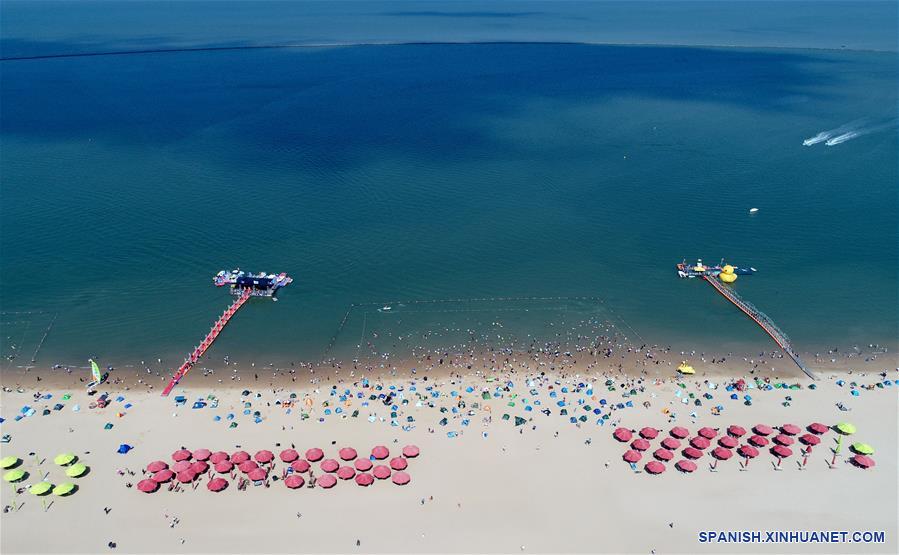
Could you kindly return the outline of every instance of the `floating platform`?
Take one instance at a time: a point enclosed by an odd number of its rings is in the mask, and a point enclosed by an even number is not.
[[[293,278],[284,273],[276,274],[246,272],[239,269],[229,271],[223,270],[214,275],[213,282],[218,287],[230,287],[231,294],[238,296],[249,290],[249,295],[259,297],[274,297],[278,290],[293,282]]]

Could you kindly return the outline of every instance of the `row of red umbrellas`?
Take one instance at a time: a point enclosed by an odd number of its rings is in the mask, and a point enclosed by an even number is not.
[[[268,463],[274,461],[274,454],[268,450],[259,450],[251,457],[247,451],[238,451],[231,455],[223,451],[219,451],[214,453],[207,449],[199,449],[192,451],[185,449],[180,449],[172,454],[172,459],[177,463],[191,460],[200,461],[208,461],[213,464],[228,461],[236,465],[252,459],[259,463]],[[286,463],[290,463],[300,458],[299,452],[292,448],[283,450],[279,455],[280,460]],[[371,457],[378,460],[382,460],[390,457],[390,451],[386,446],[378,445],[371,450]],[[339,450],[338,455],[341,460],[348,461],[356,460],[358,453],[353,447],[344,447]],[[324,458],[324,451],[319,448],[310,448],[305,453],[305,459],[312,462],[316,462]],[[403,457],[410,458],[418,457],[420,450],[416,445],[406,445],[402,450]],[[156,470],[148,470],[155,472],[167,467],[167,465]]]
[[[354,479],[359,486],[368,486],[374,483],[376,478],[383,480],[390,478],[393,483],[399,485],[405,485],[411,481],[411,477],[408,473],[400,471],[393,473],[386,466],[380,465],[375,467],[372,473],[363,472],[358,474],[351,467],[345,466],[338,469],[336,476],[344,480]],[[141,480],[137,485],[139,492],[152,493],[159,489],[160,484],[171,480],[175,473],[169,469],[165,469],[158,472],[149,479]],[[285,486],[291,489],[296,489],[301,487],[305,484],[305,480],[300,474],[292,474],[283,479]],[[209,491],[218,492],[228,488],[229,482],[221,477],[212,478],[207,484]],[[325,474],[317,479],[316,483],[320,488],[331,489],[338,481],[333,474]],[[251,481],[264,480],[268,474],[262,467],[258,467],[246,474]],[[189,471],[177,475],[179,481],[186,483],[194,480],[197,475]]]
[[[782,425],[777,429],[781,432],[777,437],[784,437],[795,436],[801,433],[802,429],[797,425],[788,423]],[[639,437],[635,442],[655,439],[662,431],[651,427],[645,427],[638,431]],[[633,438],[635,431],[619,426],[613,433],[614,438],[622,442],[629,442]],[[710,441],[719,435],[719,429],[709,427],[703,427],[698,430],[697,437]],[[722,441],[725,437],[736,438],[744,436],[748,431],[739,425],[731,425],[726,430],[726,436],[721,437]],[[669,430],[670,437],[676,440],[686,439],[690,434],[689,430],[680,426],[676,426]],[[773,434],[776,429],[764,424],[757,424],[752,429],[757,436],[767,436]],[[815,422],[806,427],[807,431],[813,434],[820,435],[826,433],[830,428],[823,424]]]

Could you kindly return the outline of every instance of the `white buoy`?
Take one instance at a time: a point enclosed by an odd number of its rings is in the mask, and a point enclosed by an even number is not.
[[[758,212],[760,210],[757,208],[751,208],[749,211],[750,214],[754,214]]]

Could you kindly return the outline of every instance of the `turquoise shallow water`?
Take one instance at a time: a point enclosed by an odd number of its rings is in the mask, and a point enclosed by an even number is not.
[[[367,332],[423,333],[452,327],[455,341],[470,328],[484,335],[503,323],[519,337],[553,338],[561,326],[591,318],[609,319],[652,343],[720,350],[769,348],[766,336],[704,283],[676,279],[672,265],[685,257],[726,258],[761,271],[736,283],[740,293],[770,314],[803,351],[856,343],[895,343],[897,335],[897,75],[896,52],[517,44],[373,46],[173,53],[0,62],[0,155],[0,296],[4,354],[24,353],[3,366],[25,363],[55,316],[37,362],[80,361],[93,354],[115,363],[186,354],[229,300],[210,277],[225,266],[290,272],[296,279],[276,303],[255,300],[233,321],[210,355],[252,359],[314,359],[324,354],[351,303],[392,304],[396,314],[354,312],[332,354],[351,357]],[[517,301],[456,304],[444,313],[415,314],[400,301],[494,297],[600,297],[605,301]],[[803,139],[840,127],[859,133],[842,144],[803,146]]]

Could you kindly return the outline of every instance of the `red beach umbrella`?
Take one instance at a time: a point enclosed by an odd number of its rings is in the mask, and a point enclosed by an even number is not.
[[[152,479],[145,479],[138,482],[137,487],[138,490],[145,493],[151,493],[157,491],[159,487],[159,482]]]
[[[355,482],[359,485],[364,487],[370,485],[374,482],[374,478],[371,474],[367,473],[361,473],[356,475]]]
[[[621,442],[625,442],[630,441],[634,434],[628,428],[618,427],[613,433],[614,438]]]
[[[650,443],[646,440],[642,438],[638,438],[631,442],[631,447],[639,451],[645,451],[650,447]]]
[[[420,454],[420,450],[418,446],[414,445],[407,445],[403,447],[402,452],[403,456],[407,458],[415,458]]]
[[[374,467],[372,473],[376,479],[385,479],[389,477],[391,473],[390,469],[386,466],[382,465],[378,465]]]
[[[645,470],[651,474],[659,474],[665,471],[666,468],[665,465],[660,462],[656,461],[649,461],[644,467]]]
[[[306,460],[302,459],[298,459],[291,464],[291,469],[295,472],[303,473],[307,472],[310,468],[310,464]]]
[[[259,481],[263,480],[267,477],[267,473],[265,469],[260,467],[256,467],[246,474],[248,478],[253,481]]]
[[[624,453],[623,458],[624,461],[630,463],[636,463],[642,458],[642,454],[640,452],[633,450],[629,450]]]
[[[743,445],[739,447],[738,452],[742,457],[747,458],[754,458],[758,456],[760,452],[756,448],[749,445]]]
[[[286,477],[283,481],[286,487],[292,489],[296,489],[301,487],[306,483],[303,477],[296,474],[291,475]]]
[[[793,436],[797,435],[801,432],[801,428],[794,424],[785,424],[781,426],[780,430],[785,434]]]
[[[688,458],[693,459],[697,459],[703,457],[703,452],[700,450],[693,447],[688,447],[683,450],[683,455]]]
[[[869,468],[874,467],[876,463],[872,458],[864,455],[855,455],[850,459],[853,464],[857,466],[865,469]]]
[[[807,445],[813,446],[818,445],[821,441],[820,437],[812,434],[805,434],[799,437],[799,441]]]
[[[394,470],[405,470],[408,465],[406,459],[400,457],[396,457],[391,459],[389,463],[390,467]]]
[[[259,450],[254,456],[255,460],[261,463],[267,463],[271,462],[274,458],[273,452],[266,450]]]
[[[355,471],[353,467],[347,466],[343,466],[338,469],[336,473],[339,478],[345,480],[352,479],[355,475]]]
[[[151,479],[159,483],[163,483],[167,482],[171,480],[175,477],[175,473],[169,469],[164,469],[154,474]]]
[[[209,462],[213,465],[223,461],[228,461],[230,457],[227,453],[222,451],[219,451],[212,454],[209,458]]]
[[[751,444],[757,447],[763,447],[770,443],[768,439],[759,435],[753,435],[748,440]]]
[[[683,427],[677,426],[673,428],[669,432],[672,437],[678,439],[685,439],[689,435],[689,431]]]
[[[178,481],[184,483],[189,483],[193,481],[196,477],[196,473],[188,469],[178,473],[177,476]]]
[[[672,437],[668,437],[661,440],[661,445],[665,448],[670,450],[674,450],[679,449],[681,445],[680,441]]]
[[[723,447],[716,447],[712,452],[712,456],[720,460],[726,460],[732,457],[732,451]]]
[[[185,449],[181,449],[176,451],[172,454],[172,459],[177,462],[187,460],[191,458],[192,454],[191,452]]]
[[[719,433],[715,429],[708,427],[703,427],[698,431],[698,435],[705,438],[710,440],[714,438]]]
[[[198,460],[190,465],[190,470],[197,474],[202,474],[209,470],[209,464],[202,460]]]
[[[316,485],[322,488],[328,489],[332,487],[337,483],[337,479],[331,474],[325,474],[316,479]]]
[[[299,455],[297,451],[293,449],[284,449],[279,455],[280,460],[286,463],[290,463],[298,459]]]
[[[345,447],[339,450],[338,454],[341,459],[345,461],[350,461],[356,459],[358,455],[356,450],[350,447]]]
[[[690,473],[694,472],[697,468],[697,465],[693,462],[689,460],[680,460],[675,465],[677,469],[683,472]]]
[[[323,451],[319,448],[312,448],[307,450],[305,454],[305,458],[310,462],[316,462],[322,459],[324,455]]]
[[[779,434],[772,439],[776,444],[787,446],[791,445],[796,441],[792,438],[783,434]]]
[[[746,430],[742,427],[737,425],[732,425],[728,427],[727,432],[730,435],[736,437],[741,437],[746,434]]]
[[[191,468],[191,464],[188,460],[183,460],[176,463],[172,466],[172,470],[176,473],[182,472]]]
[[[332,459],[325,459],[320,466],[321,470],[325,472],[335,472],[339,468],[339,464],[336,460]]]
[[[210,450],[203,448],[193,451],[192,455],[194,459],[200,461],[204,461],[210,458],[211,454],[212,454]]]
[[[772,454],[779,458],[785,458],[790,456],[793,454],[791,449],[785,446],[781,445],[775,445],[771,450]]]
[[[764,424],[758,424],[753,427],[753,431],[757,434],[762,436],[766,436],[772,434],[774,430],[771,427]]]
[[[214,465],[214,470],[218,473],[222,474],[226,474],[231,472],[234,466],[230,461],[225,460],[219,462]]]
[[[207,483],[207,488],[211,491],[215,492],[219,492],[227,488],[228,484],[228,481],[222,478],[214,478]]]
[[[668,461],[672,460],[674,456],[672,452],[668,450],[659,448],[653,454],[655,458],[664,461]]]
[[[731,449],[737,446],[738,444],[737,440],[733,437],[728,435],[729,436],[723,436],[718,440],[718,444],[723,447]]]
[[[363,472],[367,471],[371,469],[373,465],[369,459],[357,459],[353,462],[356,469]]]
[[[807,430],[812,433],[820,435],[826,433],[829,429],[829,427],[821,423],[816,422],[811,424],[807,428]]]
[[[658,435],[659,431],[657,429],[649,427],[644,427],[639,432],[640,436],[645,439],[650,440],[655,439]]]
[[[411,480],[410,475],[404,472],[398,472],[393,475],[392,479],[393,483],[399,485],[403,485],[408,484]]]
[[[244,462],[250,460],[250,455],[245,451],[236,451],[231,457],[230,461],[236,465],[239,465]]]
[[[698,449],[704,449],[710,447],[710,442],[706,437],[697,436],[690,441],[690,445]]]
[[[372,448],[371,454],[375,459],[380,460],[386,459],[389,455],[389,451],[386,446],[380,445]]]
[[[168,464],[162,461],[155,461],[148,464],[146,468],[147,472],[155,473],[168,468]]]
[[[248,460],[243,462],[238,465],[239,470],[244,473],[248,473],[257,468],[258,468],[258,464],[252,460]]]

